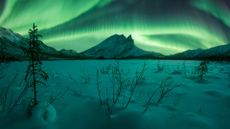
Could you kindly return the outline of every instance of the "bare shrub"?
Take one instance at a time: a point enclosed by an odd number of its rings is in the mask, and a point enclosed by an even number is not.
[[[29,85],[25,84],[25,86],[21,87],[20,92],[9,108],[8,113],[11,113],[16,107],[17,106],[23,104],[21,105],[26,105],[26,108],[28,108],[28,104],[33,104],[33,101],[31,101],[31,97],[27,96],[27,92],[30,87]],[[22,82],[21,84],[23,84]]]
[[[122,93],[128,86],[129,81],[128,74],[130,73],[129,70],[125,71],[125,70],[120,68],[120,65],[118,61],[112,68],[111,71],[112,69],[112,75],[111,73],[110,79],[112,86],[113,102],[113,104],[116,104],[120,97]]]
[[[207,74],[208,70],[207,62],[206,61],[202,61],[197,68],[197,70],[198,76],[200,80],[203,80],[205,75]]]
[[[178,85],[174,85],[172,81],[172,77],[168,77],[164,80],[166,81],[161,82],[160,89],[160,95],[156,103],[157,104],[158,104],[164,99],[166,95],[176,88],[180,86]]]
[[[100,71],[101,74],[109,74],[110,71],[112,67],[111,65],[107,65],[103,67]]]
[[[13,78],[7,85],[8,86],[2,87],[1,86],[0,93],[0,111],[4,112],[8,112],[7,111],[9,108],[9,104],[10,104],[8,100],[9,94],[10,96],[10,88],[13,86],[17,79],[18,75],[18,73],[16,73]]]
[[[8,67],[9,63],[6,63],[0,62],[0,72],[1,70],[0,75],[0,79],[4,78],[5,74],[4,76],[5,72],[5,69]]]
[[[71,89],[72,92],[74,96],[81,96],[83,94],[81,85],[75,86],[79,89],[75,90],[77,89]],[[69,79],[72,80],[72,81],[74,84],[75,85],[78,83],[76,79],[69,74]]]
[[[58,92],[56,95],[54,95],[50,96],[49,101],[47,107],[51,104],[52,104],[58,100],[59,100],[65,96],[70,90],[71,89],[67,88],[63,91]]]
[[[208,66],[206,61],[201,61],[203,62],[200,62],[198,66],[194,68],[194,70],[192,72],[192,76],[189,78],[192,79],[200,81],[204,81],[204,78],[208,71]]]
[[[125,106],[125,108],[127,108],[131,101],[135,91],[137,87],[141,82],[142,81],[144,80],[144,74],[146,70],[146,64],[145,62],[140,72],[136,71],[136,75],[134,79],[133,79],[131,84],[130,87],[130,94],[127,102]]]
[[[152,92],[144,106],[145,106],[145,108],[143,112],[145,113],[149,108],[152,104],[153,104],[157,105],[161,103],[162,101],[166,96],[167,95],[171,92],[176,88],[180,86],[181,85],[177,85],[173,84],[172,77],[167,77],[167,78],[162,81],[161,80],[160,86],[153,90],[153,92]],[[155,97],[155,102],[153,102],[154,100]]]
[[[100,84],[101,82],[100,81],[99,70],[97,70],[96,77],[96,81],[97,91],[99,99],[100,105],[103,105],[101,93],[101,89]]]
[[[138,85],[144,80],[144,74],[146,70],[146,65],[145,63],[140,71],[136,71],[135,77],[134,78],[130,78],[129,75],[130,74],[129,70],[127,70],[121,69],[119,62],[116,62],[111,68],[111,69],[108,75],[104,76],[104,77],[108,78],[109,82],[111,83],[111,87],[103,87],[101,83],[103,81],[101,81],[103,74],[99,72],[101,70],[97,70],[96,76],[96,80],[97,90],[99,101],[101,106],[106,108],[106,113],[108,116],[108,118],[111,118],[111,115],[115,109],[113,108],[120,106],[124,109],[127,108],[131,101]],[[104,94],[103,92],[103,88],[106,89]]]
[[[90,74],[89,74],[88,70],[83,70],[83,71],[80,77],[81,77],[82,82],[85,84],[89,84],[91,80]]]
[[[182,68],[183,74],[186,78],[187,76],[187,68],[185,62],[185,60],[182,65]]]
[[[178,67],[172,71],[171,74],[174,75],[178,75],[182,74],[181,69]]]
[[[156,72],[160,72],[164,71],[164,67],[160,62],[158,59],[157,63]]]

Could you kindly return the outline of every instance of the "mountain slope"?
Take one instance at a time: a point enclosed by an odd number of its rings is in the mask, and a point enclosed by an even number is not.
[[[169,58],[174,59],[203,59],[220,60],[226,60],[224,59],[230,60],[230,44],[226,44],[226,45],[217,46],[212,48],[206,49],[200,49],[190,50],[173,55],[169,56]]]
[[[162,54],[158,53],[145,51],[135,46],[134,42],[131,36],[127,37],[127,38],[123,35],[118,35],[116,34],[106,39],[99,44],[81,53],[80,54],[72,50],[67,50],[63,49],[59,51],[53,48],[46,45],[42,42],[40,42],[40,46],[41,50],[40,52],[43,59],[83,59],[87,58],[94,59],[127,59],[131,58],[146,59],[159,59],[157,58],[166,59],[189,59],[194,60],[198,59],[221,60],[230,60],[230,44],[215,47],[208,49],[200,49],[190,50],[169,56],[163,56]],[[9,60],[25,60],[26,56],[25,52],[28,48],[28,40],[22,36],[8,29],[0,27],[0,59]]]
[[[12,60],[21,60],[26,59],[26,55],[25,52],[27,48],[28,50],[28,39],[27,39],[20,35],[8,29],[7,29],[0,27],[0,57],[5,59]],[[45,59],[64,58],[77,58],[80,56],[79,54],[75,52],[70,55],[69,51],[65,50],[66,51],[58,51],[55,49],[46,45],[42,42],[40,42],[40,48],[41,58]]]
[[[118,35],[116,34],[106,39],[99,44],[81,53],[87,56],[92,58],[111,59],[116,59],[133,58],[159,58],[164,56],[159,53],[149,52],[148,52],[141,49],[135,46],[132,38],[130,35],[127,39],[124,35]]]

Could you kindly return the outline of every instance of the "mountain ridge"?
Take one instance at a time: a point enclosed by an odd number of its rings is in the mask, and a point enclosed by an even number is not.
[[[25,60],[26,58],[26,50],[29,48],[28,39],[12,31],[12,30],[1,27],[0,28],[0,58],[2,58],[4,60]],[[59,51],[49,46],[48,46],[42,42],[38,42],[40,43],[40,52],[41,58],[46,60],[55,59],[60,59],[64,58],[68,59],[73,58],[80,58],[81,54],[77,53],[70,55],[69,52],[65,51]]]
[[[230,60],[230,44],[224,44],[226,45],[222,45],[214,47],[207,49],[200,49],[188,50],[183,52],[177,53],[173,55],[168,56],[167,58],[172,59],[189,59],[206,60]]]
[[[62,59],[169,59],[190,60],[230,60],[230,44],[222,45],[207,49],[201,49],[189,50],[171,55],[167,56],[160,53],[152,52],[143,50],[135,45],[134,41],[130,34],[127,38],[123,35],[114,34],[103,41],[97,45],[90,48],[85,51],[78,53],[76,51],[72,50],[61,49],[59,51],[41,42],[40,46],[41,48],[41,57],[43,60]],[[9,29],[4,28],[0,26],[0,59],[15,60],[26,60],[25,52],[28,47],[28,40],[19,34],[16,33]]]
[[[145,51],[135,46],[134,42],[131,35],[130,34],[127,38],[123,35],[114,34],[97,45],[81,53],[89,57],[95,58],[98,59],[117,59],[136,58],[142,58],[146,57],[151,58],[159,58],[163,57],[163,55],[159,53]]]

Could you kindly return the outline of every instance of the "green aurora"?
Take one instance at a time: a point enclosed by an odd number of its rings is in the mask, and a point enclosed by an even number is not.
[[[38,25],[40,33],[43,35],[43,40],[46,44],[58,49],[73,49],[79,52],[83,51],[99,43],[108,37],[114,34],[123,34],[127,36],[131,34],[137,46],[145,50],[159,52],[165,54],[172,54],[190,49],[203,48],[208,48],[229,43],[230,25],[230,2],[227,0],[1,0],[0,4],[0,26],[11,29],[14,31],[26,36],[28,31],[34,21]]]

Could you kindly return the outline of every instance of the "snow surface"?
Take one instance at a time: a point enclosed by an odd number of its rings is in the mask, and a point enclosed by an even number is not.
[[[54,102],[49,110],[51,121],[45,124],[33,119],[27,117],[23,105],[18,105],[16,109],[10,114],[6,114],[0,111],[0,129],[88,129],[229,129],[230,125],[229,121],[230,117],[230,64],[226,63],[220,63],[212,62],[208,63],[209,70],[204,81],[199,81],[193,78],[193,71],[200,61],[170,61],[166,60],[162,61],[150,60],[127,60],[119,61],[120,65],[123,70],[130,70],[129,77],[135,76],[135,71],[141,69],[144,62],[147,64],[147,70],[145,74],[143,82],[139,85],[129,106],[127,109],[121,109],[118,107],[113,112],[110,121],[107,117],[104,108],[100,107],[98,97],[96,83],[96,69],[102,69],[117,62],[113,60],[106,60],[102,61],[96,60],[85,60],[83,61],[47,61],[43,62],[43,69],[48,72],[49,78],[47,85],[49,86],[39,88],[38,96],[40,101],[47,101],[51,98],[61,94],[60,98]],[[12,100],[18,93],[23,85],[23,80],[28,62],[13,62],[7,64],[5,68],[1,69],[0,78],[0,93],[9,83],[17,72],[18,74],[17,78],[11,86],[9,99]],[[145,103],[154,89],[160,85],[161,81],[170,76],[173,78],[173,84],[181,85],[165,97],[159,105],[151,105],[148,111],[143,113]],[[112,87],[106,77],[107,75],[103,75],[101,79],[104,87]],[[85,83],[82,76],[89,76],[89,82]],[[163,67],[163,71],[157,71],[158,64]],[[48,108],[37,108],[42,112]],[[121,100],[126,99],[124,95]]]
[[[34,121],[39,122],[42,124],[46,124],[50,122],[55,122],[56,120],[56,109],[50,104],[46,102],[40,102],[39,104],[35,106],[32,110],[32,115],[31,117]]]

